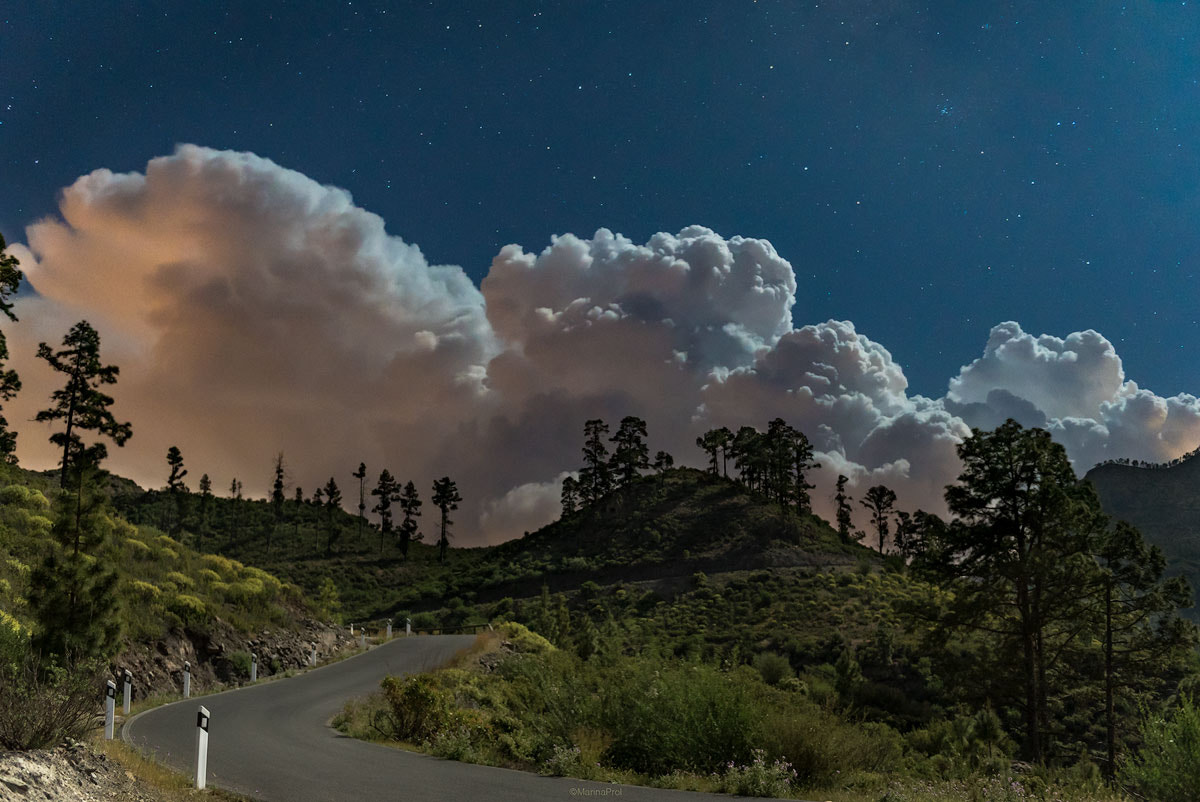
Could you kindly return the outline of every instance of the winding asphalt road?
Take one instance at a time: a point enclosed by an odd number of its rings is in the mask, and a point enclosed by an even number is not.
[[[211,712],[208,783],[271,802],[319,802],[485,800],[489,802],[550,801],[612,797],[639,802],[676,802],[730,797],[547,777],[504,769],[454,762],[347,738],[327,724],[348,699],[373,692],[385,675],[415,673],[435,668],[474,640],[474,635],[401,637],[354,657],[289,678],[161,706],[133,716],[123,727],[122,738],[187,776],[194,773],[196,714],[201,703]]]

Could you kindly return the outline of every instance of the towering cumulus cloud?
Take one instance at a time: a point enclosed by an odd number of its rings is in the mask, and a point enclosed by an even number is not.
[[[1111,343],[1095,332],[1033,338],[1011,322],[993,328],[982,358],[963,368],[941,400],[908,394],[904,373],[887,349],[842,320],[793,328],[791,310],[804,293],[790,264],[764,239],[725,237],[697,225],[638,244],[602,228],[590,238],[562,234],[537,254],[513,244],[502,249],[478,289],[459,267],[430,265],[416,246],[386,232],[381,218],[355,207],[349,195],[252,155],[181,146],[172,156],[152,160],[143,174],[91,173],[63,191],[60,218],[30,225],[20,259],[38,296],[22,299],[23,320],[11,334],[16,364],[27,384],[9,419],[30,420],[56,382],[31,356],[39,340],[57,341],[74,321],[86,317],[102,332],[106,356],[121,366],[117,414],[134,422],[135,436],[126,448],[112,450],[112,468],[151,485],[161,484],[166,447],[179,445],[194,476],[207,471],[222,488],[236,475],[254,492],[266,491],[274,454],[283,450],[293,481],[309,490],[332,475],[345,484],[360,460],[427,488],[438,475],[455,476],[465,499],[458,529],[460,543],[496,542],[542,525],[555,514],[562,479],[577,467],[583,420],[636,414],[648,420],[652,450],[667,449],[684,465],[702,462],[694,438],[710,426],[761,425],[778,415],[808,433],[819,453],[817,509],[827,512],[834,477],[845,472],[859,490],[881,481],[898,490],[902,506],[940,509],[942,489],[959,471],[954,448],[973,426],[991,426],[1007,417],[1051,428],[1083,469],[1105,455],[1162,460],[1200,441],[1200,403],[1190,395],[1163,399],[1127,381]],[[18,454],[27,465],[49,464],[54,458],[40,426],[24,425]]]

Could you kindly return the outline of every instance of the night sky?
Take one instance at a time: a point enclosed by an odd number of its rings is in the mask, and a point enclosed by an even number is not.
[[[419,245],[432,263],[459,264],[478,282],[503,244],[515,242],[538,251],[558,232],[589,236],[602,225],[639,241],[698,222],[719,232],[769,239],[799,276],[796,324],[844,318],[892,351],[916,392],[939,397],[958,368],[979,356],[990,326],[1011,318],[1036,335],[1097,328],[1117,346],[1129,377],[1162,393],[1200,390],[1196,286],[1200,81],[1197,8],[1178,2],[1092,3],[720,2],[505,3],[7,2],[0,13],[0,230],[19,243],[26,225],[55,211],[58,191],[93,169],[136,170],[181,142],[254,153],[351,192],[358,205],[383,217],[390,232]]]

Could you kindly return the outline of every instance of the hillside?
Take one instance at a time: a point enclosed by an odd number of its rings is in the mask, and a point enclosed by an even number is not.
[[[1149,468],[1118,464],[1104,464],[1091,469],[1085,477],[1095,488],[1106,513],[1137,526],[1147,541],[1161,547],[1167,560],[1169,573],[1186,575],[1194,590],[1200,589],[1200,456],[1193,456],[1169,467]],[[1200,609],[1193,607],[1187,613],[1192,619],[1200,621]]]
[[[111,508],[101,516],[100,526],[107,532],[104,546],[93,556],[115,569],[121,635],[119,649],[112,661],[113,667],[134,669],[143,693],[170,690],[179,682],[184,659],[191,661],[198,688],[246,679],[250,650],[263,656],[263,675],[305,664],[309,642],[319,640],[331,651],[341,635],[316,621],[319,613],[300,589],[255,566],[217,554],[199,552],[181,538],[174,538],[147,524],[135,525]],[[27,603],[33,571],[51,548],[57,475],[0,465],[0,625],[15,633],[29,632],[35,625]],[[110,476],[106,485],[111,490],[129,490],[133,483]]]
[[[461,624],[473,614],[471,608],[507,597],[535,597],[545,584],[551,592],[572,590],[588,580],[602,585],[650,579],[666,587],[695,573],[790,567],[852,566],[860,559],[877,560],[873,553],[858,544],[842,544],[827,523],[815,516],[784,512],[732,481],[693,469],[676,469],[645,477],[594,505],[516,540],[492,547],[451,549],[446,565],[440,564],[432,545],[437,510],[425,509],[421,521],[426,543],[414,543],[406,561],[395,543],[383,542],[376,526],[365,522],[360,535],[358,518],[339,509],[328,513],[289,501],[283,521],[276,529],[269,505],[262,501],[214,498],[206,537],[195,536],[197,496],[190,497],[192,513],[180,538],[197,548],[257,566],[297,585],[315,599],[327,577],[335,582],[345,620],[360,621],[420,614],[422,626]],[[125,489],[113,501],[132,520],[162,522],[170,520],[169,502],[164,493]],[[273,538],[269,556],[267,549],[268,534]]]

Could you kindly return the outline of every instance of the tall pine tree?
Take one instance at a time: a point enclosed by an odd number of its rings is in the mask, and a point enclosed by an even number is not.
[[[103,365],[100,358],[100,337],[87,321],[79,321],[64,338],[62,350],[54,351],[44,342],[39,345],[37,356],[47,362],[54,371],[67,374],[66,386],[52,393],[53,406],[37,413],[36,420],[40,422],[64,421],[64,431],[51,434],[50,441],[63,450],[60,466],[60,486],[66,488],[70,463],[82,453],[85,447],[79,435],[79,431],[94,431],[111,439],[117,446],[123,446],[132,434],[131,424],[118,422],[109,409],[114,399],[100,391],[100,386],[116,383],[120,369],[113,365]],[[103,444],[95,444],[94,461],[98,464],[108,453]]]
[[[454,482],[448,477],[444,477],[435,481],[433,487],[432,503],[439,508],[441,514],[440,527],[440,536],[438,542],[439,562],[445,562],[448,549],[449,529],[453,522],[449,516],[450,512],[458,508],[458,504],[462,499]]]
[[[0,233],[0,313],[13,322],[18,321],[13,309],[14,304],[13,299],[19,288],[23,275],[19,268],[19,262],[14,255],[6,253],[7,244]],[[4,366],[9,357],[6,336],[0,330],[0,400],[11,401],[21,389],[21,382],[16,371]],[[16,464],[15,450],[17,434],[9,429],[7,420],[0,414],[0,459],[9,464]]]

